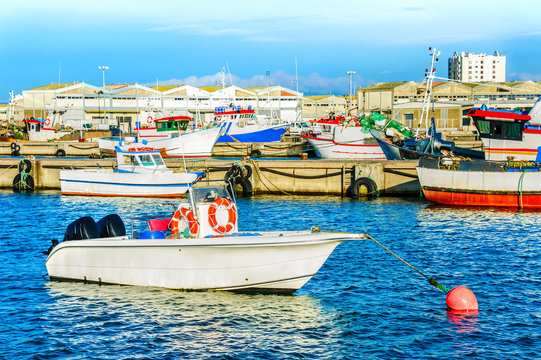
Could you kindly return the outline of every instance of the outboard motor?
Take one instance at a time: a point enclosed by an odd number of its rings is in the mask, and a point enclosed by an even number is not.
[[[75,240],[89,239],[98,238],[99,236],[98,226],[92,217],[86,216],[87,217],[82,217],[69,224],[65,232],[64,241]]]
[[[104,217],[97,222],[97,226],[99,237],[102,238],[114,237],[125,236],[126,234],[125,226],[121,218],[116,214],[111,214]]]

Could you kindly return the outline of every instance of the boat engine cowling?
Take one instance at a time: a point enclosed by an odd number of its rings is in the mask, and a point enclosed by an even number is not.
[[[68,225],[65,232],[64,241],[75,240],[90,239],[99,237],[99,232],[98,227],[96,223],[92,217],[86,216],[78,219]]]
[[[125,226],[122,220],[119,215],[115,214],[110,214],[100,219],[97,223],[98,233],[100,238],[116,237],[121,236],[125,236],[126,234]]]

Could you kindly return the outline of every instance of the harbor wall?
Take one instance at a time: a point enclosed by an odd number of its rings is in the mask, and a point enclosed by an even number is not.
[[[415,169],[417,160],[393,161],[349,161],[312,159],[306,160],[264,160],[245,158],[241,161],[212,159],[196,160],[166,159],[166,165],[177,172],[188,171],[204,171],[209,180],[224,179],[229,170],[234,166],[250,167],[251,173],[248,178],[251,192],[255,194],[271,193],[280,194],[311,194],[348,196],[348,190],[359,179],[370,179],[376,184],[379,195],[419,195],[420,188]],[[31,164],[30,174],[34,181],[35,189],[60,189],[59,174],[62,169],[93,169],[104,168],[115,169],[116,159],[100,159],[52,157],[46,158],[27,159]],[[14,178],[19,172],[19,165],[23,158],[19,157],[0,158],[0,188],[12,188]],[[240,182],[238,191],[244,190],[245,183]]]

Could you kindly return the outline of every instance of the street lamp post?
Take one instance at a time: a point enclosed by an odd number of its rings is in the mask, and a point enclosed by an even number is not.
[[[352,91],[352,76],[357,72],[353,71],[347,71],[347,73],[350,77],[350,82],[349,97],[350,99],[348,101],[348,108],[349,106],[349,102],[351,101]]]
[[[103,82],[103,92],[105,92],[105,71],[109,69],[109,67],[107,66],[99,66],[98,69],[102,70]],[[105,95],[104,98],[104,120],[106,119],[105,102]]]

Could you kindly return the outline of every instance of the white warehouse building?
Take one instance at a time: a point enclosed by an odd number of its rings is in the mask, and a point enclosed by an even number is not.
[[[486,55],[485,53],[477,54],[461,52],[460,56],[456,51],[449,60],[449,68],[448,75],[449,79],[465,82],[505,82],[506,74],[506,57],[501,55],[496,50],[493,55]]]
[[[278,86],[251,88],[241,88],[236,86],[199,88],[187,85],[149,87],[137,84],[108,85],[99,87],[82,82],[66,84],[53,84],[29,90],[23,91],[24,117],[46,118],[48,114],[55,114],[55,123],[70,127],[77,130],[83,127],[104,130],[113,125],[118,125],[126,131],[135,128],[135,122],[150,123],[157,118],[178,115],[186,115],[196,119],[209,121],[213,116],[215,108],[232,104],[243,108],[251,106],[257,114],[276,116],[287,122],[295,121],[300,111],[300,101],[302,93]]]

